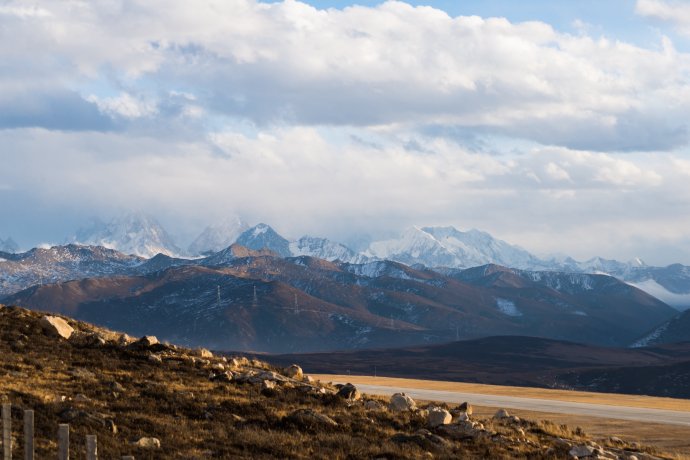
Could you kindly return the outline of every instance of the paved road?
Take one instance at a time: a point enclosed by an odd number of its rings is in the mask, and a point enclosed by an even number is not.
[[[398,392],[403,392],[414,399],[455,403],[460,403],[466,401],[478,406],[499,407],[509,409],[518,409],[542,412],[590,416],[607,418],[690,426],[690,412],[629,407],[551,400],[457,392],[393,387],[377,385],[363,385],[357,384],[358,389],[362,392],[377,395],[391,395]]]

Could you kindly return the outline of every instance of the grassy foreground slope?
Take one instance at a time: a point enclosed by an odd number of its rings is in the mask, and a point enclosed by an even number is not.
[[[333,388],[258,361],[216,357],[203,350],[193,350],[131,338],[84,323],[64,318],[74,330],[69,339],[48,334],[41,323],[43,314],[15,307],[0,307],[0,400],[13,403],[13,437],[20,457],[22,409],[36,410],[37,459],[55,457],[57,424],[69,422],[72,432],[72,455],[84,459],[84,439],[86,434],[97,434],[101,458],[118,458],[122,455],[134,455],[136,459],[271,458],[566,458],[571,448],[598,449],[612,456],[647,458],[655,450],[614,440],[598,440],[594,446],[582,431],[550,423],[506,418],[497,420],[472,416],[472,422],[459,422],[457,410],[453,423],[431,429],[425,408],[395,412],[387,409],[387,401],[375,398],[345,399]],[[142,438],[157,438],[161,447],[145,447]]]

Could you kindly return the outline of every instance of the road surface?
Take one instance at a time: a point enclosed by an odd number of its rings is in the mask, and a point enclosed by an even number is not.
[[[414,399],[452,403],[460,403],[467,401],[474,405],[511,409],[516,409],[540,412],[578,415],[645,422],[653,422],[666,424],[681,425],[690,427],[690,412],[669,410],[618,406],[542,399],[460,392],[394,387],[390,386],[357,384],[357,388],[362,392],[374,395],[391,395],[399,392],[403,392]]]

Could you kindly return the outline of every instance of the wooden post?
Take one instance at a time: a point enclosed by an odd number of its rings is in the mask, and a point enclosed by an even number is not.
[[[86,435],[86,460],[97,460],[97,436],[93,435]]]
[[[3,403],[2,408],[2,432],[3,450],[4,454],[3,456],[3,460],[11,460],[12,456],[11,422],[11,403]]]
[[[69,424],[60,424],[58,434],[58,460],[69,460]]]
[[[34,444],[34,410],[24,410],[24,456],[25,460],[34,460],[35,447]]]

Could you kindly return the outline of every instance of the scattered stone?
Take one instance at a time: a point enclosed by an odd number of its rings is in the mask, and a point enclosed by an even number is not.
[[[212,373],[210,379],[211,381],[222,382],[227,383],[233,381],[233,377],[234,377],[233,373],[229,371],[225,371],[225,372],[216,373]]]
[[[148,357],[148,361],[153,362],[151,363],[156,363],[158,364],[163,362],[163,361],[160,355],[154,354],[150,354]]]
[[[301,367],[295,364],[292,364],[292,365],[286,368],[284,372],[286,376],[297,380],[302,380],[303,376],[303,371]]]
[[[505,419],[510,417],[510,415],[508,411],[504,409],[500,409],[494,414],[493,418],[499,420]]]
[[[56,337],[60,337],[64,339],[69,339],[74,331],[74,330],[64,319],[54,316],[43,316],[40,321],[40,325],[46,334],[52,336]]]
[[[267,395],[271,395],[275,394],[276,390],[276,383],[273,381],[268,380],[264,380],[261,385],[261,391],[262,393]]]
[[[586,445],[577,445],[570,448],[569,455],[579,458],[588,457],[594,454],[595,450],[593,447]]]
[[[411,435],[403,433],[398,433],[391,438],[392,442],[401,444],[404,443],[412,443],[416,444],[422,448],[425,449],[433,450],[440,446],[444,446],[449,443],[443,438],[424,429],[420,429]],[[433,454],[432,456],[429,458],[433,458]]]
[[[382,404],[377,401],[373,400],[367,400],[364,404],[365,409],[370,410],[378,411],[383,409],[384,407]]]
[[[103,335],[95,332],[92,333],[76,331],[70,336],[69,342],[77,346],[84,347],[97,347],[104,346],[107,341]]]
[[[117,342],[118,346],[123,347],[125,347],[129,345],[134,342],[133,338],[126,334],[122,334],[118,337]]]
[[[452,419],[452,416],[449,411],[440,407],[431,407],[428,411],[428,424],[431,428],[435,428],[441,425],[445,425],[451,423]]]
[[[310,384],[314,384],[315,383],[315,379],[313,377],[306,375],[303,377],[303,381],[304,381]]]
[[[609,441],[614,444],[618,444],[619,445],[624,444],[624,441],[618,437],[612,436],[613,437],[609,437]]]
[[[205,359],[210,359],[214,356],[212,352],[207,349],[203,348],[199,348],[194,350],[194,354],[199,357]]]
[[[390,410],[396,412],[411,411],[416,409],[416,404],[414,400],[408,396],[403,393],[396,393],[391,397],[389,405]]]
[[[361,399],[361,394],[357,388],[351,383],[347,383],[341,387],[337,394],[341,397],[348,400],[355,401]]]
[[[311,429],[329,427],[336,427],[339,425],[333,419],[323,414],[317,412],[311,409],[300,409],[293,412],[287,417],[287,421],[294,424],[302,427]]]
[[[473,409],[472,405],[467,402],[464,402],[456,409],[467,414],[468,416],[473,414]]]
[[[457,417],[456,421],[459,422],[463,422],[468,421],[470,420],[469,416],[467,412],[460,412],[460,413]]]
[[[154,336],[145,336],[130,344],[129,347],[135,349],[147,349],[159,344],[158,339]]]
[[[225,369],[225,368],[224,364],[220,363],[216,363],[212,365],[212,369],[218,371],[224,371]]]
[[[245,418],[235,414],[231,414],[230,418],[235,422],[238,423],[242,423],[246,422],[246,420]]]
[[[439,432],[453,439],[460,440],[477,437],[483,428],[480,424],[473,422],[459,422],[461,423],[453,424],[443,425],[438,428]]]
[[[152,437],[143,437],[134,443],[135,446],[147,449],[161,449],[161,443],[159,439]]]

